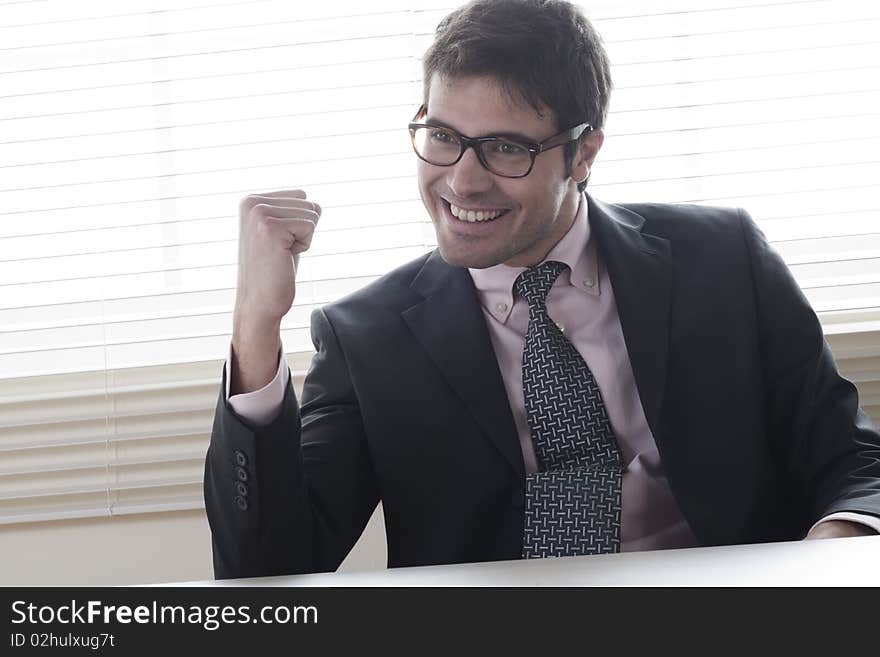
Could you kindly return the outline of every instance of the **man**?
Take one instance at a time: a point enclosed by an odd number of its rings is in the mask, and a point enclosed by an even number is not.
[[[436,229],[439,248],[311,316],[315,355],[298,405],[282,355],[279,324],[294,300],[297,256],[307,249],[322,209],[299,190],[250,196],[242,202],[238,285],[232,342],[206,464],[205,493],[217,578],[335,570],[355,543],[380,499],[385,513],[389,567],[868,534],[880,531],[880,437],[859,408],[855,388],[838,375],[816,318],[781,260],[743,211],[691,206],[603,204],[583,192],[600,148],[611,85],[606,55],[592,26],[574,7],[558,0],[477,0],[447,16],[425,58],[424,104],[410,125],[422,198]]]

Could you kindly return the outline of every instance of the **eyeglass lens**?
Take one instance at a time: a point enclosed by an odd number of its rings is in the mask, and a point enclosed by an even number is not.
[[[430,163],[441,166],[449,165],[455,162],[461,153],[461,142],[457,134],[447,129],[436,127],[421,127],[415,129],[413,141],[418,155]],[[529,150],[517,143],[501,139],[481,143],[477,147],[481,149],[484,162],[491,171],[501,176],[521,176],[530,170],[532,160]]]

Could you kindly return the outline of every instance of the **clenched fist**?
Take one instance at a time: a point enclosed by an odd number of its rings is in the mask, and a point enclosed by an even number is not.
[[[233,394],[252,391],[269,382],[277,367],[281,320],[291,307],[295,297],[295,277],[300,254],[309,248],[321,210],[318,204],[307,200],[303,190],[289,190],[249,195],[242,200],[239,207],[239,253],[237,287],[233,325],[234,376],[232,380]]]

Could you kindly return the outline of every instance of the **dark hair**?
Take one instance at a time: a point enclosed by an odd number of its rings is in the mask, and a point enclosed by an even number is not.
[[[540,113],[542,105],[550,109],[559,130],[587,122],[596,129],[604,126],[612,86],[608,59],[600,37],[578,7],[562,0],[474,0],[447,15],[438,25],[434,41],[425,54],[423,61],[424,79],[424,101],[427,105],[431,80],[436,73],[449,78],[484,74],[496,78],[510,98],[521,97]],[[573,142],[564,147],[567,169],[571,167],[578,145]],[[587,186],[585,181],[579,185],[580,192]]]

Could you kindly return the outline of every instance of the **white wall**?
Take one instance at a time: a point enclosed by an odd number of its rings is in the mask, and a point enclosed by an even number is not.
[[[0,530],[0,586],[93,585],[121,585],[192,581],[213,579],[211,556],[210,534],[205,511],[193,511],[117,516],[105,518],[5,525]],[[382,513],[379,505],[360,540],[341,567],[342,571],[385,569],[387,554]]]

